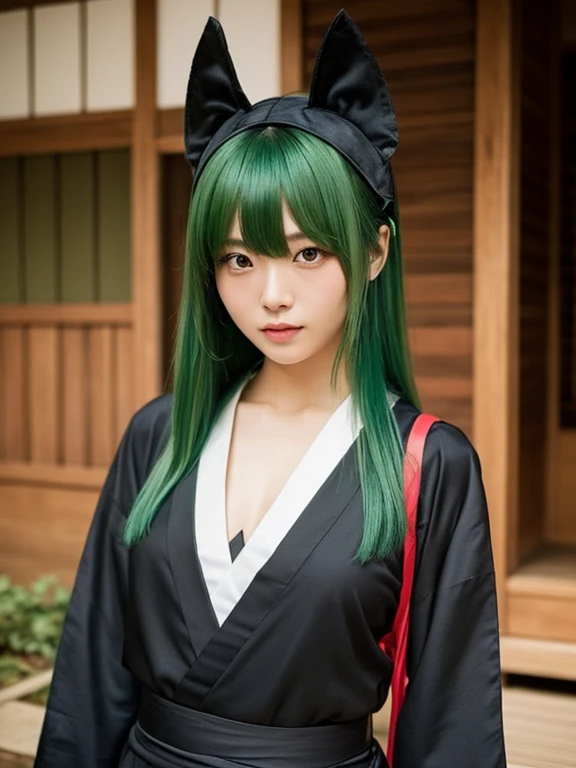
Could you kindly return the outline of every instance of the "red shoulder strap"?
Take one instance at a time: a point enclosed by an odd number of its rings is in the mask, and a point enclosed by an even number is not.
[[[404,702],[408,680],[406,672],[406,658],[408,641],[409,611],[414,572],[416,552],[416,527],[418,503],[421,481],[423,454],[425,441],[430,428],[439,419],[429,414],[420,414],[415,421],[408,439],[404,464],[404,491],[408,528],[404,547],[403,578],[398,608],[393,625],[392,632],[380,640],[380,646],[390,656],[394,663],[391,685],[392,703],[388,741],[386,753],[390,768],[392,768],[397,721],[400,710]]]

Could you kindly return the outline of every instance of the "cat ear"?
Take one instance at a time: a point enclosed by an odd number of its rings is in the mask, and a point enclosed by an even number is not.
[[[185,156],[194,171],[197,166],[200,158],[215,133],[227,119],[241,111],[249,111],[251,104],[240,86],[221,25],[214,17],[210,17],[206,25],[196,50],[192,64],[188,84],[185,109]]]
[[[396,148],[398,142],[397,121],[391,97],[378,63],[359,30],[343,9],[338,13],[327,32],[317,55],[308,102],[308,106],[332,111],[356,126],[378,150],[384,160],[389,160]]]

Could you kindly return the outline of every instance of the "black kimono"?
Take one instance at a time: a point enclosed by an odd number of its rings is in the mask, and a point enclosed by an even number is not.
[[[253,535],[233,558],[226,535],[224,487],[231,428],[239,390],[216,424],[199,463],[165,500],[147,537],[129,551],[121,541],[123,523],[137,493],[167,439],[172,398],[165,394],[136,412],[122,440],[102,491],[81,561],[58,656],[35,768],[141,768],[145,766],[212,766],[216,768],[290,765],[277,754],[258,754],[261,732],[296,733],[304,756],[307,733],[334,734],[334,744],[344,731],[357,731],[386,700],[393,666],[377,643],[391,629],[399,597],[402,568],[402,553],[362,566],[353,561],[363,530],[362,500],[354,442],[360,426],[353,424],[349,397],[332,416]],[[408,661],[409,686],[398,724],[393,768],[505,768],[495,582],[487,512],[477,455],[462,431],[441,421],[432,427],[425,446],[417,531],[417,559],[411,609]],[[231,732],[229,749],[239,748],[235,756],[207,748],[213,721],[254,729],[254,750]],[[379,746],[370,744],[357,756],[311,760],[308,764],[360,768],[387,765]],[[418,411],[401,399],[392,405],[404,442]],[[188,738],[187,716],[200,719],[194,749],[184,750],[178,740]],[[147,722],[175,738],[170,748],[148,731]]]

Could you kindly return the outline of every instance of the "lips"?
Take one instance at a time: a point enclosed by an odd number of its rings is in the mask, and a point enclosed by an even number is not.
[[[279,342],[286,342],[290,341],[297,336],[302,328],[300,327],[287,324],[282,324],[274,325],[270,324],[263,328],[262,330],[264,334],[270,341]]]
[[[284,323],[278,324],[268,324],[261,330],[265,331],[268,330],[275,331],[279,331],[293,329],[298,329],[301,327],[293,325]]]

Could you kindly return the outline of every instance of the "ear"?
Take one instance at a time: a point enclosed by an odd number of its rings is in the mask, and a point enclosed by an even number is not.
[[[211,139],[223,123],[239,111],[248,111],[252,106],[240,86],[221,25],[214,17],[210,17],[195,52],[188,83],[185,110],[185,155],[193,170],[197,167],[200,158]]]
[[[343,9],[338,13],[325,36],[318,53],[310,89],[309,106],[332,111],[355,125],[373,144],[379,151],[383,160],[387,161],[395,151],[398,141],[396,116],[388,88],[375,57],[357,27]]]
[[[390,238],[391,234],[388,226],[384,224],[379,229],[379,249],[377,253],[375,253],[371,259],[369,267],[369,277],[370,281],[374,280],[381,272],[387,260],[389,250]]]

